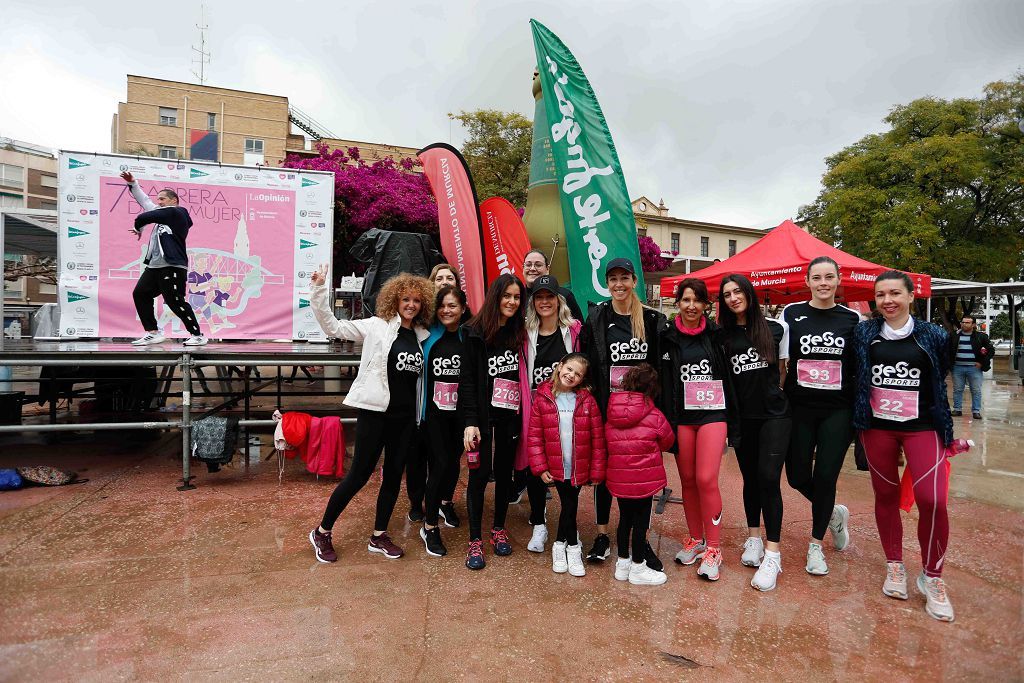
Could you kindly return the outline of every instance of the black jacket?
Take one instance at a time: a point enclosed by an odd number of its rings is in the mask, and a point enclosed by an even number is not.
[[[981,371],[988,371],[991,367],[992,359],[994,355],[994,346],[987,335],[976,330],[971,333],[971,341],[972,349],[974,353],[975,361],[979,363]],[[950,367],[955,366],[961,332],[962,331],[958,330],[950,335],[948,348],[949,352]]]
[[[672,322],[661,331],[661,364],[659,371],[662,382],[662,389],[659,406],[674,428],[678,426],[676,417],[679,411],[679,401],[683,391],[682,383],[678,369],[682,363],[682,348],[683,336]],[[705,331],[698,337],[705,352],[711,360],[714,372],[723,378],[726,402],[727,425],[730,443],[738,442],[739,432],[739,417],[732,377],[722,343],[718,338],[720,328],[708,318]]]
[[[462,416],[465,421],[465,426],[476,426],[482,433],[490,431],[490,417],[489,412],[491,397],[489,391],[489,382],[487,374],[486,347],[483,337],[471,325],[465,324],[460,330],[465,350],[462,361],[457,404],[458,415]],[[519,432],[521,419],[513,420],[515,434]],[[520,354],[521,346],[511,349]],[[520,364],[525,360],[520,356]]]
[[[357,261],[369,265],[364,275],[364,282],[362,292],[363,310],[368,316],[376,313],[376,301],[379,291],[387,280],[402,273],[408,273],[425,277],[429,274],[433,266],[441,262],[442,258],[433,245],[431,236],[423,233],[382,230],[377,228],[372,228],[362,234],[351,247],[349,251],[350,256]]]
[[[162,207],[141,213],[134,220],[135,231],[140,231],[147,224],[156,224],[155,229],[158,233],[158,239],[164,260],[170,265],[179,266],[188,266],[188,259],[186,245],[186,240],[193,223],[188,211],[183,207],[175,205]],[[144,263],[148,264],[154,254],[147,254]]]
[[[590,305],[587,320],[581,331],[579,340],[581,352],[586,354],[590,362],[589,378],[593,389],[592,393],[605,417],[610,393],[609,379],[610,363],[606,333],[609,322],[610,301]],[[660,332],[667,326],[666,317],[657,310],[644,307],[645,338],[649,346],[648,357],[653,361],[652,365],[658,370],[661,354]]]

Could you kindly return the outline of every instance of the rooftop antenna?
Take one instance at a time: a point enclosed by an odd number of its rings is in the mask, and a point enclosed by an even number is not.
[[[195,26],[199,29],[200,41],[200,45],[197,49],[194,45],[190,48],[198,55],[193,57],[192,61],[194,65],[198,65],[198,73],[194,67],[192,73],[198,80],[200,84],[205,84],[206,79],[205,74],[205,65],[209,64],[211,55],[206,49],[206,32],[209,28],[205,21],[205,3],[201,3],[201,22]]]

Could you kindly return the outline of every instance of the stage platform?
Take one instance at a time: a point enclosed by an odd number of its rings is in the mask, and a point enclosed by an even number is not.
[[[178,340],[142,347],[131,345],[129,341],[8,339],[0,343],[0,366],[25,367],[151,367],[160,368],[159,381],[166,387],[161,398],[176,397],[181,407],[181,421],[143,421],[128,422],[56,423],[55,401],[51,400],[51,419],[49,424],[14,425],[0,426],[0,433],[154,429],[158,430],[179,429],[182,434],[182,480],[180,490],[191,489],[191,427],[198,417],[192,411],[194,378],[204,390],[200,395],[228,397],[220,405],[199,415],[198,419],[217,412],[226,406],[242,403],[244,410],[240,425],[246,429],[246,441],[249,427],[273,426],[272,420],[250,420],[250,399],[267,386],[275,385],[279,405],[282,397],[282,366],[325,366],[325,389],[317,395],[342,396],[340,376],[327,377],[326,369],[330,367],[358,368],[361,345],[350,342],[319,343],[258,341],[246,342],[213,342],[200,347],[185,346]],[[215,367],[224,392],[210,392],[203,367]],[[279,368],[276,377],[265,380],[251,369],[269,366]],[[76,376],[74,383],[95,383],[98,378],[90,377],[87,372]],[[232,372],[238,375],[243,387],[241,391],[234,390]],[[255,373],[259,384],[252,388],[252,377]]]

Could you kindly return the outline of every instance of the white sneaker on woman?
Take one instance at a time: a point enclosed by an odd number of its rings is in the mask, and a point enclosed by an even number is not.
[[[163,335],[158,332],[147,331],[146,334],[139,338],[132,341],[131,344],[135,346],[142,346],[162,343],[167,340]]]
[[[565,542],[556,541],[552,546],[552,570],[556,573],[566,573],[568,569],[566,546]]]
[[[541,553],[545,551],[545,544],[548,539],[548,531],[545,524],[541,524],[537,525],[534,525],[532,535],[527,547],[530,552]]]
[[[746,566],[759,567],[764,557],[764,546],[761,537],[748,537],[744,544],[744,550],[741,559],[741,564]]]
[[[635,585],[659,585],[664,584],[667,580],[667,575],[662,571],[654,570],[647,566],[646,562],[642,562],[638,564],[631,562],[629,570],[628,579],[629,583]]]
[[[808,574],[821,576],[827,575],[829,570],[820,544],[811,542],[809,545],[805,569]]]
[[[203,346],[207,344],[208,340],[205,336],[201,335],[193,335],[183,342],[183,346]]]
[[[578,577],[585,576],[586,572],[582,557],[583,550],[581,545],[578,541],[576,545],[566,546],[565,550],[567,559],[568,573],[573,576]]]
[[[627,581],[629,577],[631,562],[631,558],[617,558],[615,563],[614,578],[620,581]]]
[[[951,623],[954,619],[954,611],[948,596],[944,582],[941,577],[927,577],[922,571],[917,580],[917,588],[926,598],[926,612],[935,619]]]
[[[751,586],[756,589],[763,592],[770,591],[775,588],[778,574],[782,573],[781,561],[781,557],[779,553],[766,553],[757,571],[751,581]]]
[[[906,574],[903,562],[887,562],[887,571],[882,590],[885,595],[894,598],[904,600],[908,599]]]
[[[841,551],[846,548],[849,543],[849,533],[848,529],[849,515],[849,510],[845,505],[837,504],[834,507],[829,524],[829,531],[831,532],[835,549]]]

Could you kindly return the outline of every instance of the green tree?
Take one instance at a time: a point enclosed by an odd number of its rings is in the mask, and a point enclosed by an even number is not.
[[[927,97],[894,107],[885,119],[888,131],[869,135],[826,159],[827,170],[822,179],[823,189],[814,203],[800,208],[800,220],[817,236],[856,255],[887,266],[954,279],[998,282],[1021,276],[1024,257],[1024,135],[1018,126],[1024,115],[1024,71],[1011,80],[988,84],[982,98],[945,100]],[[952,299],[942,315],[948,322],[958,302]]]
[[[490,109],[481,109],[473,111],[461,111],[457,114],[449,114],[449,118],[462,124],[469,134],[461,150],[471,170],[480,201],[492,196],[502,196],[517,207],[525,207],[530,163],[532,139],[532,122],[521,114]]]
[[[1009,314],[1005,312],[1000,312],[996,317],[992,319],[991,325],[990,338],[995,339],[1013,339],[1011,327],[1011,322]],[[1018,318],[1018,335],[1024,328],[1024,318]]]

